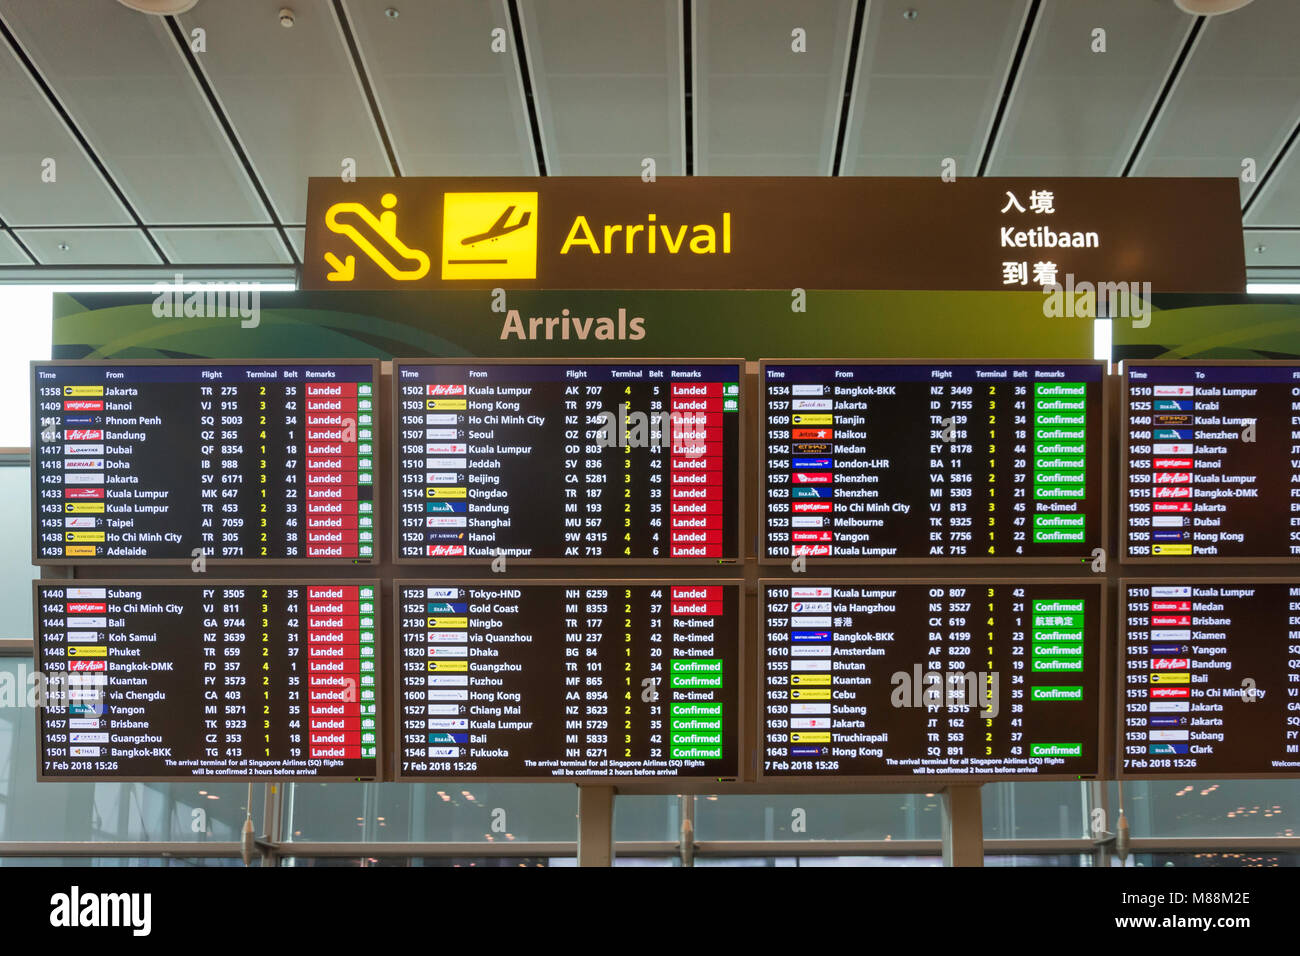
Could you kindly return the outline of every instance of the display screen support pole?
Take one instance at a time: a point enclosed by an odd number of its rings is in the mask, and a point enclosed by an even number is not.
[[[957,785],[947,787],[942,791],[941,810],[941,825],[943,861],[944,866],[983,866],[983,845],[981,791],[980,785]]]
[[[595,786],[579,785],[579,829],[577,854],[579,866],[612,866],[614,857],[613,836],[613,821],[615,792],[613,786]]]

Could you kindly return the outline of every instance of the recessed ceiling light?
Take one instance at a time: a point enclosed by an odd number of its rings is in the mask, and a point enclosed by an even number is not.
[[[1177,7],[1188,14],[1211,16],[1227,13],[1242,8],[1253,0],[1174,0]]]
[[[399,17],[400,13],[396,8],[390,7],[384,10],[385,16],[391,19],[395,19]]]
[[[198,0],[117,0],[123,5],[135,11],[159,16],[183,14],[189,11],[197,4]]]
[[[1261,254],[1265,252],[1267,248],[1264,244],[1259,244],[1254,247],[1254,252],[1257,254]]]
[[[278,16],[281,26],[285,28],[293,28],[296,18],[295,12],[290,8],[286,7],[280,9]]]
[[[903,12],[903,17],[905,20],[912,21],[917,19],[919,15],[919,11],[914,8],[909,8]]]
[[[64,252],[69,251],[70,245],[66,242],[60,242],[56,245],[59,250]]]

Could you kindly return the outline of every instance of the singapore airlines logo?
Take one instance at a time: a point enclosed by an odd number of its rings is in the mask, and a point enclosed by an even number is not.
[[[536,279],[538,224],[538,194],[534,192],[490,192],[456,193],[444,193],[441,275],[442,279]]]

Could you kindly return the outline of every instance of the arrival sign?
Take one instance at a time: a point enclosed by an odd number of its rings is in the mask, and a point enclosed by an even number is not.
[[[1048,290],[1068,283],[1127,283],[1155,292],[1243,292],[1245,273],[1238,190],[1235,179],[1020,178],[746,178],[678,177],[657,179],[593,178],[380,178],[349,181],[313,177],[309,188],[306,251],[300,286],[305,289],[463,288],[468,289],[779,289]]]

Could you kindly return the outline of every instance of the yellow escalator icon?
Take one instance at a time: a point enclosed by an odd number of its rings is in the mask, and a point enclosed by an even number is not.
[[[431,266],[430,257],[423,251],[409,247],[398,238],[395,208],[397,200],[393,193],[386,193],[380,199],[385,211],[376,216],[362,203],[352,201],[335,203],[326,210],[325,219],[327,228],[348,238],[391,278],[398,281],[414,281],[426,276]],[[331,252],[324,252],[324,258],[333,270],[326,276],[329,282],[351,282],[355,275],[355,257],[349,254],[342,260]],[[380,241],[401,259],[415,263],[414,267],[402,267],[394,263],[387,253],[380,250],[359,225],[367,227],[370,234]],[[353,216],[360,224],[349,221]],[[348,218],[340,222],[340,217]]]

